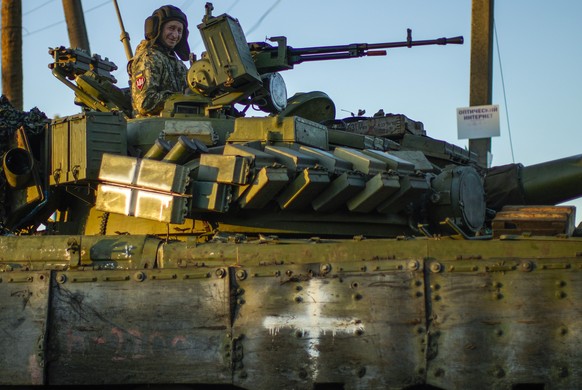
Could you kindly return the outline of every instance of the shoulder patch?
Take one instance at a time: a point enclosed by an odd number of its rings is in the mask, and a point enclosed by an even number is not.
[[[145,77],[143,74],[143,72],[141,72],[136,75],[135,81],[137,89],[141,91],[142,90],[145,83]]]

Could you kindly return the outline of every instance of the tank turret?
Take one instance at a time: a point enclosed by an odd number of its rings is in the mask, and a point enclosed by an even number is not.
[[[184,388],[419,389],[465,389],[577,388],[582,383],[581,354],[582,239],[575,225],[575,208],[555,205],[581,196],[581,155],[529,166],[514,164],[487,169],[479,166],[477,155],[463,148],[432,137],[422,122],[384,110],[366,118],[363,110],[347,118],[337,118],[333,100],[321,90],[288,96],[280,72],[303,62],[379,55],[387,48],[463,42],[461,37],[413,42],[410,31],[405,42],[345,45],[297,49],[287,46],[285,36],[270,39],[277,44],[247,43],[237,20],[227,15],[214,17],[209,3],[199,28],[207,51],[192,64],[188,76],[191,92],[171,95],[159,117],[134,117],[128,91],[118,88],[112,73],[118,67],[106,58],[63,47],[50,50],[52,73],[74,91],[81,114],[50,120],[37,110],[18,112],[4,98],[0,99],[0,149],[3,157],[0,190],[0,385],[112,385]],[[262,116],[252,117],[247,109],[258,106]]]

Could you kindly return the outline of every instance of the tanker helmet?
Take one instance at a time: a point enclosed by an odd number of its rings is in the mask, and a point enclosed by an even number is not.
[[[189,59],[190,50],[188,42],[188,23],[186,15],[177,7],[170,5],[165,5],[154,11],[151,16],[146,19],[144,28],[145,38],[153,44],[158,40],[164,23],[174,20],[181,22],[184,27],[182,37],[174,49],[179,58],[185,61]]]

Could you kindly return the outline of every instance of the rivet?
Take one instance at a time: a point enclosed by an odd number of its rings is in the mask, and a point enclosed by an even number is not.
[[[67,279],[66,275],[62,274],[59,274],[56,279],[57,283],[62,284],[66,282],[67,280]]]
[[[494,293],[493,296],[493,298],[497,300],[501,300],[503,298],[503,294],[499,293]]]
[[[141,271],[138,271],[140,272],[136,272],[133,276],[133,279],[137,282],[143,282],[146,278],[146,274]]]
[[[360,300],[364,297],[361,294],[357,293],[353,295],[353,299],[356,300]]]
[[[430,268],[431,272],[436,273],[437,273],[441,272],[442,268],[442,265],[440,263],[436,262],[430,265]]]
[[[563,327],[560,327],[559,333],[563,336],[567,334],[568,333],[568,329],[566,327],[562,326]]]
[[[300,303],[304,300],[303,299],[301,296],[297,296],[294,298],[295,302]]]
[[[350,286],[353,289],[357,289],[359,286],[358,282],[352,282]]]
[[[241,269],[237,271],[236,274],[237,279],[242,280],[246,279],[247,275],[246,271],[242,269]]]
[[[520,264],[520,269],[525,272],[529,272],[533,270],[533,263],[529,261],[525,261]]]
[[[332,268],[330,264],[322,264],[320,268],[321,272],[325,274],[330,272]]]
[[[434,295],[433,299],[436,301],[440,301],[441,300],[441,296],[437,294],[438,295]]]
[[[366,373],[366,368],[364,367],[360,367],[362,368],[359,368],[357,372],[357,376],[360,378],[364,377]]]
[[[226,273],[226,271],[224,269],[220,268],[218,269],[216,269],[215,274],[218,278],[222,278],[225,277]]]
[[[356,329],[354,333],[358,336],[364,335],[362,334],[364,333],[363,329],[359,328],[357,329]]]
[[[301,285],[297,285],[295,289],[297,290],[295,291],[302,291],[303,289],[303,288]]]
[[[563,291],[557,291],[556,294],[555,294],[558,299],[562,299],[566,297],[566,293]]]
[[[566,286],[566,282],[564,281],[557,281],[556,284],[557,287],[562,287]]]
[[[414,271],[419,269],[419,262],[415,260],[410,260],[407,265],[409,269],[410,270]]]

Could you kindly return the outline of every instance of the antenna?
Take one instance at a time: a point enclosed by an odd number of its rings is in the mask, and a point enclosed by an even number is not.
[[[121,30],[121,32],[120,39],[124,46],[125,51],[128,62],[133,56],[132,49],[130,45],[130,38],[128,33],[126,32],[118,5],[117,0],[113,0]]]

